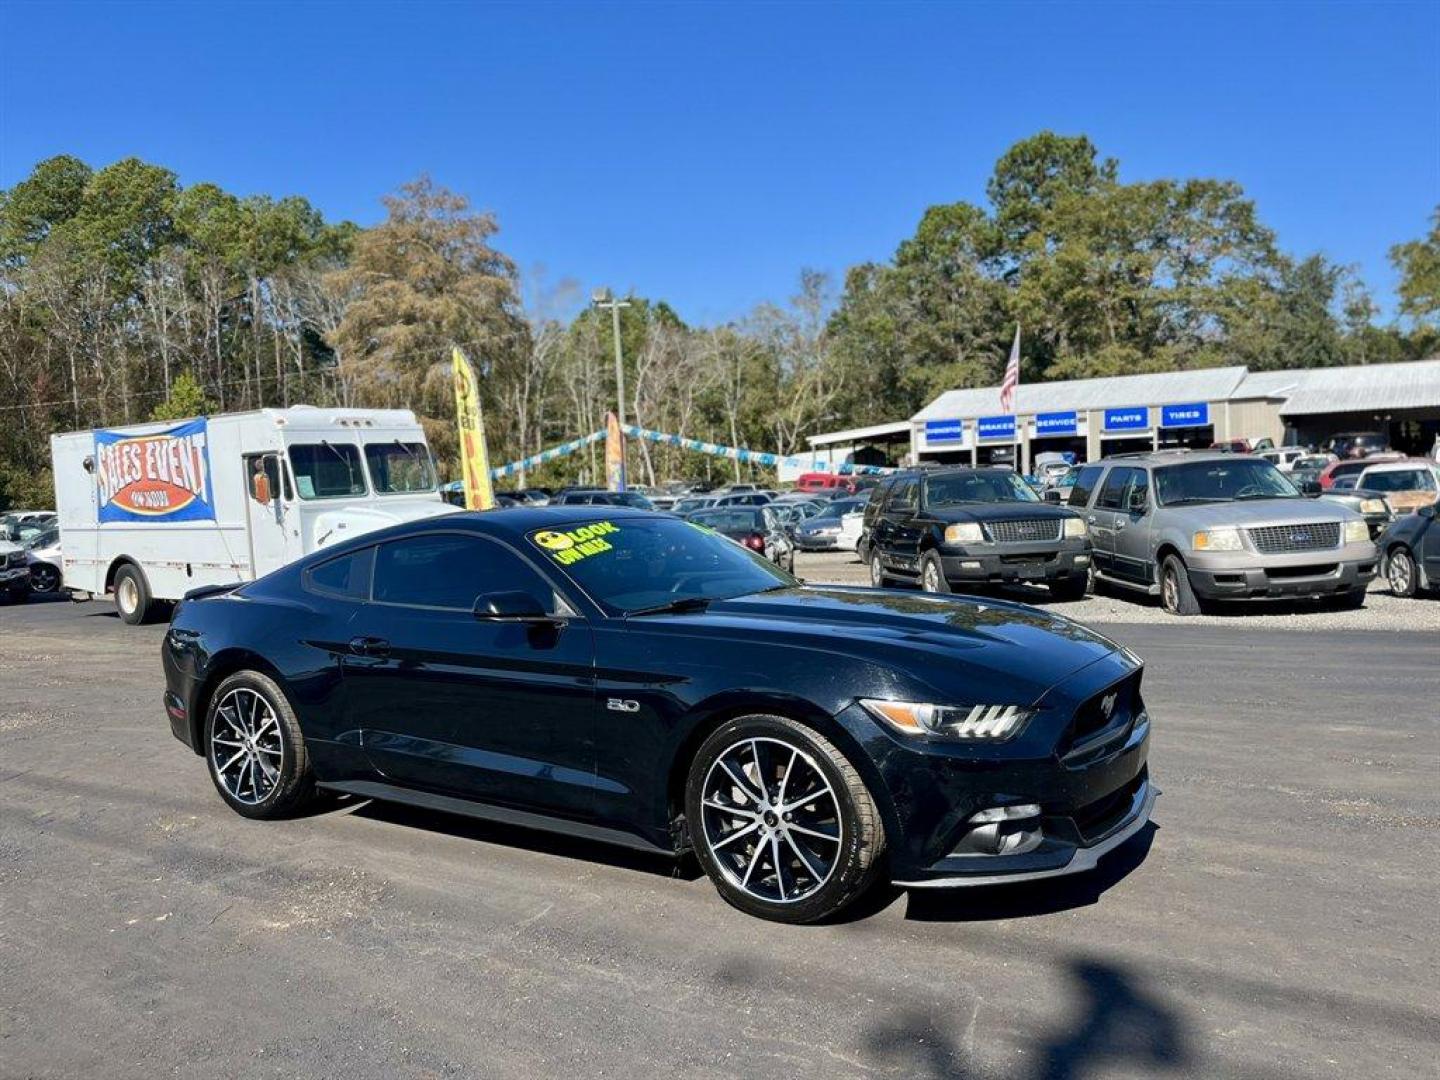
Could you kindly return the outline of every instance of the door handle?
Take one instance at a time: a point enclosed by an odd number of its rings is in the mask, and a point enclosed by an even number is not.
[[[352,653],[359,656],[382,658],[388,656],[390,651],[390,644],[387,640],[376,637],[362,636],[350,639],[349,646]]]
[[[1123,530],[1127,524],[1125,520],[1121,519],[1115,522],[1114,527],[1116,531]]]
[[[1087,517],[1087,522],[1092,525],[1096,523],[1096,516],[1092,514]]]

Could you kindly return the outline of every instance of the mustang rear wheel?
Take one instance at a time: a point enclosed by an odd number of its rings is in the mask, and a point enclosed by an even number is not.
[[[691,765],[686,790],[686,816],[697,857],[725,900],[746,913],[777,921],[796,923],[813,922],[836,913],[860,896],[876,877],[884,847],[884,834],[877,808],[863,780],[837,748],[817,732],[785,717],[758,715],[730,720],[704,742]]]
[[[262,819],[279,818],[295,812],[314,797],[314,780],[300,726],[282,691],[270,678],[256,671],[241,671],[226,678],[211,697],[206,720],[206,748],[210,774],[220,795],[235,811],[247,817]]]

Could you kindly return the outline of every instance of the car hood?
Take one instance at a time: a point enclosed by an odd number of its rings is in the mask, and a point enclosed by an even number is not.
[[[855,587],[808,586],[714,602],[705,611],[642,618],[635,621],[667,634],[734,637],[779,648],[814,648],[826,665],[868,664],[897,695],[931,692],[940,700],[957,700],[978,685],[1008,701],[1037,701],[1050,688],[1082,668],[1106,657],[1120,657],[1126,666],[1138,666],[1139,661],[1105,637],[1061,615],[1013,602]]]
[[[1384,498],[1397,511],[1406,511],[1415,510],[1435,503],[1436,497],[1433,491],[1416,490],[1410,491],[1367,492],[1364,497],[1377,498]]]
[[[1159,513],[1170,521],[1182,521],[1198,527],[1285,525],[1304,522],[1327,522],[1344,521],[1356,516],[1355,511],[1329,500],[1302,498],[1277,498],[1159,508]]]

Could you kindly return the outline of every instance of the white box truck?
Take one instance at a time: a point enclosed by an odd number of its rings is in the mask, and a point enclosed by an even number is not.
[[[63,586],[73,593],[102,596],[112,592],[121,618],[132,625],[146,620],[155,601],[171,601],[200,586],[250,581],[330,543],[392,524],[456,511],[439,494],[434,465],[420,425],[409,410],[327,409],[299,406],[51,436],[52,464],[63,551]]]

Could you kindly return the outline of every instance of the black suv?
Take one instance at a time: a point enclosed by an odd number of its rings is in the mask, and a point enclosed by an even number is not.
[[[944,593],[966,585],[1030,582],[1046,584],[1059,600],[1083,598],[1089,582],[1091,546],[1085,521],[1075,512],[1043,502],[1019,475],[1004,468],[955,468],[901,473],[886,479],[866,508],[859,554],[869,564],[872,583],[883,588],[894,579],[917,580],[926,591]]]

